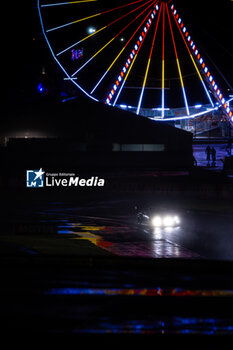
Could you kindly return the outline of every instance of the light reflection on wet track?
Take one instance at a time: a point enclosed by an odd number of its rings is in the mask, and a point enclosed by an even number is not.
[[[116,219],[108,219],[96,217],[77,217],[68,218],[69,219],[58,226],[58,234],[62,235],[71,240],[87,240],[98,247],[106,250],[114,255],[134,257],[157,258],[198,258],[200,255],[171,241],[164,238],[164,233],[172,234],[175,231],[179,230],[179,227],[160,230],[154,230],[147,227],[140,227],[134,223],[135,224],[126,224]],[[48,216],[53,217],[52,213],[47,213]],[[63,216],[67,215],[59,213]]]

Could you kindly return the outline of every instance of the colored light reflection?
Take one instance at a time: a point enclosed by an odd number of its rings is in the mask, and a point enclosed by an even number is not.
[[[161,287],[153,288],[80,288],[53,288],[44,293],[47,295],[78,295],[109,296],[130,296],[163,297],[233,297],[233,290],[190,290],[178,288],[173,289],[169,288],[159,288]]]
[[[137,320],[124,320],[120,322],[114,321],[110,318],[106,317],[104,321],[97,322],[94,327],[78,329],[73,330],[76,333],[97,333],[133,334],[176,334],[209,335],[229,335],[233,334],[233,325],[232,321],[225,321],[224,319],[212,318],[185,318],[177,317],[158,319],[157,318],[148,320],[141,319]]]

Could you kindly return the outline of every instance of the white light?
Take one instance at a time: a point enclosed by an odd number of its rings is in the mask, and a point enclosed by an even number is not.
[[[152,225],[155,227],[161,227],[162,225],[162,220],[160,216],[157,216],[153,218],[152,221]]]
[[[121,108],[126,109],[128,107],[125,105],[120,105]]]
[[[200,104],[198,104],[194,106],[197,110],[198,109],[202,107],[202,105]]]
[[[156,6],[156,10],[159,10],[159,6],[157,4]]]
[[[174,221],[176,224],[180,224],[180,220],[178,216],[176,216],[174,217]]]
[[[174,226],[174,220],[171,216],[168,216],[164,217],[163,223],[165,227],[170,227]]]
[[[87,30],[89,34],[91,34],[97,31],[96,30],[96,29],[92,27],[89,27],[91,28],[87,28],[89,29]]]

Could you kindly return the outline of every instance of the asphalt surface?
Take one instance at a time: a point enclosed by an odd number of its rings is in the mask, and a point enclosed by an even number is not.
[[[156,228],[156,229],[144,224],[138,225],[134,204],[131,200],[118,200],[113,201],[94,202],[83,207],[72,204],[68,205],[60,202],[50,204],[43,208],[38,208],[33,217],[41,225],[51,223],[56,225],[57,229],[57,237],[66,239],[70,242],[87,241],[93,245],[107,252],[118,256],[160,258],[199,258],[229,260],[233,260],[233,236],[232,232],[233,222],[233,215],[230,213],[199,210],[180,209],[171,208],[180,217],[180,225],[176,227]],[[153,203],[147,203],[143,208],[145,212],[150,208],[150,215],[156,214],[161,210],[165,213],[171,209],[165,207],[153,206]]]

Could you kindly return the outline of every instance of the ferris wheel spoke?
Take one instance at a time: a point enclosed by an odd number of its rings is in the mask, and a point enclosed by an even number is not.
[[[151,25],[153,21],[149,18],[146,25],[139,36],[139,38],[130,55],[123,67],[118,77],[116,82],[113,86],[113,88],[108,95],[108,99],[107,97],[106,102],[109,105],[111,101],[114,96],[115,98],[113,105],[114,106],[115,106],[126,82],[131,71],[138,56],[138,54],[143,44],[144,40],[148,33]],[[151,17],[153,20],[156,14],[155,7],[158,11],[159,7],[156,0],[154,10],[151,15]]]
[[[186,112],[189,117],[190,114],[189,107],[188,105],[186,93],[185,89],[184,84],[183,78],[179,61],[178,54],[177,50],[174,36],[172,26],[169,12],[167,2],[166,4],[167,16],[168,18],[171,35],[174,49],[176,59],[177,67],[178,69],[181,86],[184,100],[185,104]]]
[[[82,69],[93,59],[100,53],[112,42],[123,32],[134,22],[143,14],[141,13],[137,16],[122,29],[112,38],[100,49],[85,63],[77,70],[72,74],[72,78],[74,76]]]
[[[70,49],[76,46],[80,43],[92,37],[102,31],[109,27],[115,23],[119,21],[132,13],[136,11],[142,7],[148,4],[149,3],[151,3],[155,0],[150,0],[148,1],[142,5],[141,5],[135,9],[134,9],[129,12],[118,18],[106,25],[97,30],[91,34],[83,38],[56,54],[56,56],[58,56],[64,53]]]
[[[78,1],[64,2],[56,3],[52,3],[41,5],[41,9],[43,7],[52,7],[57,6],[70,5],[83,3],[90,2],[95,2],[99,0],[80,0]]]
[[[163,2],[163,23],[162,40],[162,91],[161,102],[162,118],[164,118],[165,108],[165,4]]]
[[[154,49],[155,39],[157,34],[158,26],[159,24],[162,7],[161,6],[159,13],[156,25],[155,30],[151,47],[148,60],[145,74],[142,87],[140,96],[137,108],[137,110],[136,114],[138,115],[140,111],[141,106],[143,97],[146,84],[148,76],[149,69],[150,67],[152,54]]]
[[[48,32],[49,32],[57,30],[62,28],[65,27],[81,22],[85,21],[92,18],[106,14],[123,8],[129,6],[136,4],[139,2],[145,1],[143,0],[138,0],[121,6],[101,12],[88,16],[72,21],[59,26],[54,27],[49,29],[45,31]]]
[[[214,106],[214,104],[206,86],[201,74],[194,59],[183,34],[176,17],[176,13],[172,12],[173,16],[173,17],[178,28],[182,38],[184,42],[190,57],[195,69],[203,87],[208,98],[213,108]]]
[[[152,12],[151,9],[139,25],[127,42],[114,59],[109,66],[103,75],[100,79],[96,84],[92,90],[90,94],[94,94],[93,93],[97,88],[103,80],[107,74],[111,69],[117,61],[128,46],[129,44],[135,36],[144,23],[148,18]],[[135,20],[144,14],[145,11],[150,7],[156,3],[158,2],[156,0],[154,3],[149,5],[143,12],[139,14]]]

